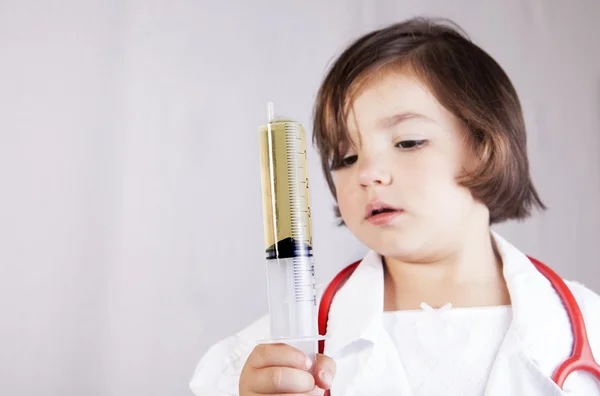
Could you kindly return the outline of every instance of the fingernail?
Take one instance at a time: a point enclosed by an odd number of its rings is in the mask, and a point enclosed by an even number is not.
[[[331,386],[333,379],[333,375],[331,371],[329,370],[324,370],[320,372],[320,376],[323,382],[329,386]]]
[[[306,357],[305,364],[306,370],[309,370],[312,366],[312,360],[308,357]]]
[[[325,390],[318,388],[320,387],[315,387],[311,393],[310,392],[310,396],[324,396],[325,392]]]

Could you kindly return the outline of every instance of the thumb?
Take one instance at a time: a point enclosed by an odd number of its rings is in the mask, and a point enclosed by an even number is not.
[[[336,371],[336,364],[334,360],[327,356],[322,354],[317,354],[316,358],[316,362],[314,371],[315,381],[317,386],[322,389],[327,390],[331,388]]]

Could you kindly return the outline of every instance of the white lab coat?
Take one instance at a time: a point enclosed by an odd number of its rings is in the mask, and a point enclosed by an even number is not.
[[[552,372],[569,356],[572,346],[572,335],[569,321],[561,301],[548,281],[533,265],[525,255],[498,235],[493,233],[503,259],[503,270],[512,302],[513,320],[493,364],[485,392],[485,396],[557,396],[561,395],[600,396],[600,382],[586,372],[575,372],[568,377],[563,392],[551,379]],[[379,254],[370,251],[334,299],[330,311],[325,354],[336,360],[337,372],[332,389],[332,396],[360,396],[393,395],[412,396],[408,380],[394,343],[383,326],[383,269]],[[241,369],[255,345],[256,340],[268,338],[268,317],[265,316],[239,333],[216,344],[200,360],[190,384],[192,391],[198,396],[221,396],[238,395],[238,382]],[[588,335],[596,360],[600,360],[600,296],[580,284],[566,281],[578,302],[584,316]]]

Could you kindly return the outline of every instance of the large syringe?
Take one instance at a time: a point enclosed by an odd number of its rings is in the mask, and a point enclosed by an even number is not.
[[[312,243],[305,132],[302,123],[275,117],[272,103],[268,103],[268,123],[259,127],[259,140],[266,261],[271,341],[289,344],[301,350],[314,361],[318,348],[318,340],[323,338],[318,335],[317,304],[315,288],[315,276]]]

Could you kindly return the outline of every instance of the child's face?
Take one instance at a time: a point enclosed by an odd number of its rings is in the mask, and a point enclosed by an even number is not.
[[[473,199],[469,191],[457,184],[456,178],[469,162],[469,154],[459,122],[452,114],[442,107],[428,89],[408,74],[387,73],[371,82],[356,99],[348,120],[350,135],[355,147],[345,155],[345,166],[333,171],[340,211],[347,226],[367,246],[383,255],[407,261],[426,262],[448,253],[466,240],[472,231],[488,225],[488,210]],[[369,204],[380,202],[400,211],[370,217]]]

